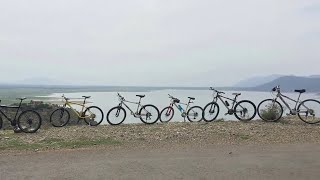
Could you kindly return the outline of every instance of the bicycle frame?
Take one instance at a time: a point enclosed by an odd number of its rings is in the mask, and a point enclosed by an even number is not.
[[[123,104],[129,111],[130,111],[133,116],[138,118],[141,117],[137,115],[139,115],[139,110],[141,106],[142,108],[141,101],[141,97],[139,101],[140,102],[134,102],[128,101],[124,99],[121,99],[119,105],[121,108]],[[135,113],[126,103],[135,104],[137,105],[137,109]]]
[[[0,108],[13,109],[17,109],[15,114],[14,119],[12,119],[9,117],[0,109],[0,112],[2,115],[4,117],[9,121],[12,123],[16,123],[15,122],[19,113],[20,108],[21,110],[22,100],[19,104],[19,106],[10,106],[0,105]],[[1,104],[1,100],[0,102]]]
[[[86,104],[85,99],[83,103],[78,103],[67,100],[64,101],[66,101],[63,107],[64,107],[64,108],[68,106],[78,117],[79,118],[83,119],[84,118],[90,118],[91,116],[92,115],[88,116],[84,116],[83,118],[83,113],[85,109],[86,109],[88,108],[84,105]],[[79,113],[74,107],[73,109],[72,105],[80,106],[81,107],[81,111]],[[91,112],[88,113],[92,114]]]
[[[178,103],[171,101],[170,105],[168,106],[172,107],[175,106],[182,114],[186,113],[190,107],[191,102],[192,103],[190,100],[187,104],[185,103],[180,103],[182,102]],[[184,109],[182,108],[181,110],[178,105],[186,105],[186,108]]]
[[[295,100],[289,97],[284,95],[280,92],[278,92],[276,98],[274,98],[274,101],[277,101],[278,97],[280,99],[285,106],[289,109],[291,114],[296,114],[297,112],[297,108],[300,103],[301,94],[300,92],[299,96],[297,100]],[[288,103],[287,103],[285,99],[289,100],[293,102],[295,102],[295,106],[293,110]],[[305,107],[304,104],[303,106]]]
[[[214,96],[213,102],[217,103],[218,99],[219,99],[228,110],[229,111],[233,110],[237,102],[237,96],[233,99],[223,96],[218,93],[216,94],[218,95]],[[232,101],[232,108],[229,108],[229,107],[225,101],[225,100],[229,100]]]

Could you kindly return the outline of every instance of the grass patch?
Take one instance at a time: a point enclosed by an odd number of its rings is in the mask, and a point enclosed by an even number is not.
[[[74,140],[67,140],[59,139],[55,138],[45,139],[39,142],[33,143],[26,143],[18,139],[11,139],[11,138],[1,142],[0,146],[0,150],[39,150],[48,149],[77,148],[94,146],[105,145],[114,145],[121,144],[120,142],[111,138],[102,138],[90,139],[86,138]]]
[[[237,137],[243,140],[247,140],[250,139],[250,135],[244,134],[236,134]]]

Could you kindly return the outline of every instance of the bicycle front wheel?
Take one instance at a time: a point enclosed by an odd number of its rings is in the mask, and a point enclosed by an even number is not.
[[[218,116],[220,111],[219,105],[215,102],[210,102],[212,103],[207,104],[204,109],[203,112],[203,117],[204,121],[209,122],[211,122],[217,119]]]
[[[42,122],[41,116],[36,112],[32,110],[29,110],[22,112],[19,117],[17,122],[18,126],[23,132],[28,133],[34,133],[38,131],[40,129]]]
[[[256,107],[254,103],[248,100],[244,100],[237,103],[234,108],[235,112],[234,114],[237,119],[244,122],[251,121],[256,115]]]
[[[174,110],[173,108],[169,106],[169,107],[164,108],[161,112],[160,115],[160,121],[164,123],[168,123],[169,122],[173,119],[174,115]]]
[[[70,114],[65,108],[61,108],[56,110],[51,114],[50,119],[50,123],[53,125],[51,126],[58,127],[63,127],[67,125],[70,120]]]
[[[107,115],[107,120],[110,125],[119,125],[123,123],[126,118],[126,112],[124,108],[120,106],[116,106],[118,107],[115,107],[109,110],[108,114]]]
[[[258,105],[257,112],[258,114],[261,119],[267,122],[275,122],[279,121],[283,114],[283,108],[281,104],[273,99],[267,99],[263,101]]]
[[[300,119],[306,123],[311,124],[315,124],[320,123],[320,102],[316,100],[310,99],[303,101],[298,107],[298,115]]]
[[[158,120],[160,115],[159,111],[157,107],[153,105],[146,105],[142,107],[139,112],[140,118],[141,121],[146,124],[155,124]]]
[[[202,119],[203,110],[202,108],[198,106],[193,106],[195,107],[190,108],[187,113],[187,117],[190,122],[200,122]]]
[[[90,106],[92,107],[89,107],[85,110],[84,115],[84,119],[87,124],[91,126],[97,126],[101,124],[104,118],[104,114],[103,112],[99,107],[95,106]]]

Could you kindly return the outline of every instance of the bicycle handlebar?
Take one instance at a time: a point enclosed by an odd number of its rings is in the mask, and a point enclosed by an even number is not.
[[[219,94],[226,94],[224,92],[220,91],[217,90],[212,87],[210,87],[210,91],[211,90]]]
[[[117,93],[118,97],[122,100],[126,100],[125,99],[124,97],[119,94],[121,93]]]
[[[174,99],[174,97],[172,95],[168,94],[169,98]]]
[[[275,92],[276,91],[280,92],[280,85],[278,85],[271,90]]]

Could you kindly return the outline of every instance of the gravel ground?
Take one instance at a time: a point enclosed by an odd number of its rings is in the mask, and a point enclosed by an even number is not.
[[[96,127],[80,126],[60,128],[53,128],[42,130],[35,134],[13,134],[12,131],[0,131],[0,144],[13,138],[28,144],[37,143],[52,139],[73,140],[106,138],[114,140],[125,146],[140,146],[145,145],[150,146],[160,146],[174,143],[181,145],[185,144],[197,146],[214,145],[229,145],[282,144],[313,143],[320,143],[320,125],[309,125],[295,119],[286,119],[276,123],[268,123],[260,121],[253,121],[248,123],[229,121],[224,122],[202,123],[173,123],[149,125],[139,124],[112,126],[100,126]]]

